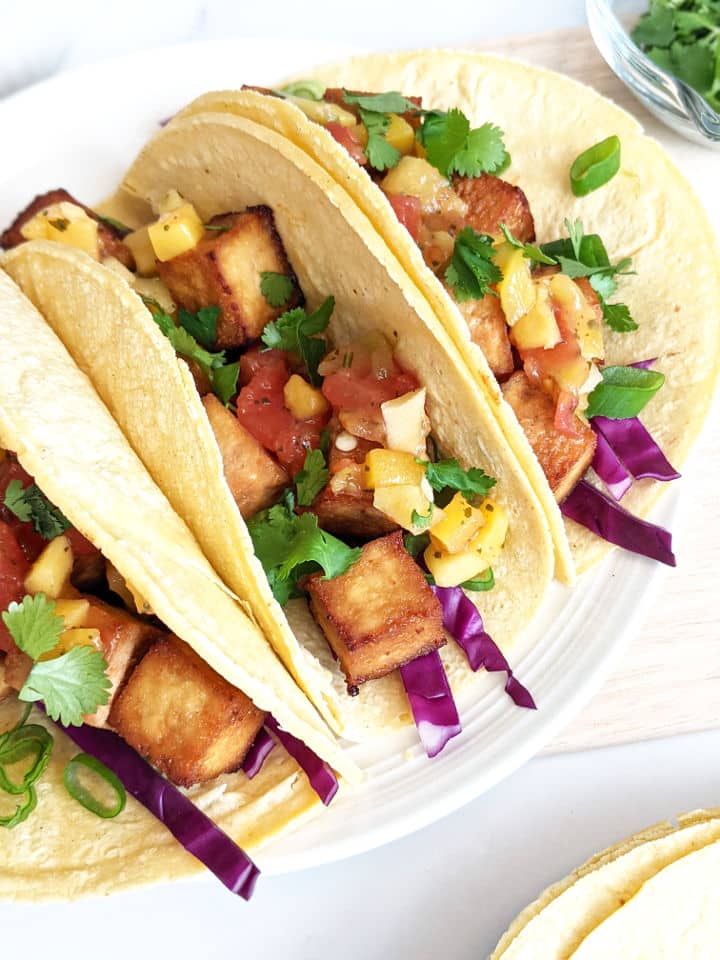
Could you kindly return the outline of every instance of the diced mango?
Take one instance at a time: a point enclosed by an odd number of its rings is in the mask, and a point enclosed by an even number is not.
[[[147,277],[157,274],[155,252],[150,239],[148,227],[143,227],[128,234],[124,239],[134,258],[138,274]]]
[[[385,134],[385,140],[402,154],[408,154],[412,152],[415,141],[415,132],[410,124],[402,117],[395,113],[391,113],[389,126]]]
[[[76,204],[65,201],[47,207],[21,227],[21,233],[27,239],[44,239],[62,243],[82,250],[95,259],[99,259],[98,234],[98,223]]]
[[[438,586],[445,587],[456,586],[479,575],[489,564],[475,552],[469,550],[456,554],[447,553],[438,542],[434,542],[431,533],[431,542],[424,552],[424,559],[430,573]]]
[[[405,484],[406,485],[385,486],[376,488],[373,499],[373,504],[376,508],[396,522],[403,528],[413,533],[419,533],[430,529],[443,518],[443,511],[433,505],[419,485]],[[429,523],[413,523],[413,511],[420,518],[426,518],[432,507],[432,517]]]
[[[73,552],[69,539],[63,535],[55,538],[48,544],[33,564],[24,581],[25,590],[30,594],[44,593],[48,598],[56,599],[61,596],[68,588],[73,565]]]
[[[528,312],[517,321],[510,331],[510,339],[513,344],[520,349],[551,348],[561,341],[561,335],[553,311],[548,284],[542,281],[536,284],[536,297],[535,302]]]
[[[353,113],[336,104],[323,101],[315,101],[303,98],[291,96],[286,98],[297,107],[311,120],[319,124],[335,123],[349,127],[355,125],[356,119]]]
[[[203,237],[205,232],[204,225],[191,203],[183,203],[183,205],[168,213],[161,215],[159,219],[147,228],[150,241],[156,258],[164,262],[173,258],[194,248]]]
[[[503,274],[503,279],[497,285],[501,304],[507,323],[511,327],[532,308],[536,298],[536,291],[531,276],[530,261],[523,256],[522,250],[511,247],[507,244],[501,244],[497,249],[495,259]]]
[[[88,616],[90,607],[88,599],[58,599],[56,603],[55,611],[57,616],[62,616],[66,629],[78,627],[82,626]]]
[[[425,475],[425,466],[417,463],[414,454],[392,449],[376,448],[369,451],[366,456],[363,472],[363,485],[365,489],[375,489],[381,487],[403,485],[410,485],[419,487]]]
[[[484,561],[483,569],[495,562],[504,543],[507,533],[509,521],[505,509],[495,501],[489,498],[485,498],[480,506],[485,521],[477,536],[471,541],[470,549],[481,555]]]
[[[328,409],[328,403],[320,390],[313,387],[299,375],[293,374],[284,386],[283,393],[285,405],[296,419],[302,420],[321,415]]]
[[[471,505],[465,498],[462,493],[458,492],[444,509],[444,519],[433,528],[433,538],[447,553],[456,554],[466,549],[485,522],[485,515],[482,509]]]
[[[427,458],[427,437],[430,431],[430,422],[425,411],[426,389],[423,387],[381,404],[381,409],[386,431],[386,441],[388,449],[406,452],[421,458]]]
[[[579,287],[572,279],[564,274],[560,273],[552,276],[549,283],[552,297],[567,317],[567,324],[576,334],[581,350],[582,357],[587,360],[600,359],[604,358],[604,348],[601,322],[598,318]]]
[[[74,627],[63,631],[60,636],[59,641],[54,648],[39,657],[41,661],[54,659],[70,651],[75,646],[90,646],[103,653],[100,630],[95,628],[81,627]]]
[[[404,156],[394,168],[390,170],[380,183],[381,188],[385,193],[395,195],[400,194],[419,197],[424,212],[435,212],[439,206],[439,199],[447,193],[450,185],[448,180],[434,167],[424,159],[412,156]]]
[[[367,129],[363,123],[357,123],[352,127],[352,132],[356,140],[360,143],[363,148],[367,146],[368,140],[368,134]]]

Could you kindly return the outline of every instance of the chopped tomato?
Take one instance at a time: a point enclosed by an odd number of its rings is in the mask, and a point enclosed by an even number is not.
[[[578,404],[578,398],[576,394],[566,390],[561,390],[557,400],[554,419],[554,425],[556,430],[564,435],[576,439],[581,439],[585,434],[579,429],[580,425],[578,420],[575,415],[575,411]]]
[[[101,552],[75,528],[71,528],[65,531],[65,536],[69,539],[73,552],[73,557],[81,557],[92,556]]]
[[[531,382],[547,390],[549,379],[555,386],[548,391],[554,394],[557,389],[573,392],[578,390],[586,380],[589,372],[589,363],[582,359],[580,346],[574,333],[564,322],[563,312],[555,308],[554,313],[562,339],[554,347],[547,349],[539,348],[519,350],[526,374]]]
[[[287,358],[287,353],[278,349],[265,350],[259,347],[254,347],[241,356],[239,380],[242,385],[248,384],[259,370],[263,369],[282,370],[287,374],[288,367]]]
[[[264,447],[275,454],[280,462],[293,476],[302,468],[307,450],[319,446],[321,432],[328,419],[328,414],[298,421],[284,405],[283,388],[290,376],[284,356],[280,351],[267,351],[281,355],[283,363],[276,361],[270,364],[257,366],[251,379],[240,391],[237,400],[237,415],[240,422]]]
[[[328,131],[338,143],[346,149],[352,159],[360,165],[368,164],[363,145],[354,129],[335,122],[330,122],[324,125]]]
[[[362,355],[355,358],[350,366],[341,368],[325,377],[322,392],[334,409],[343,428],[355,436],[377,442],[383,442],[385,435],[381,404],[416,389],[419,384],[414,376],[401,370],[394,360],[390,360],[390,369],[384,370],[384,376],[379,376],[372,370],[367,357]]]
[[[9,524],[0,521],[0,611],[5,611],[11,602],[21,600],[25,593],[24,580],[30,568],[30,564],[17,540],[15,533]],[[6,652],[13,646],[13,642],[4,624],[0,619],[0,651]]]
[[[421,201],[419,197],[400,194],[393,195],[388,193],[387,198],[401,224],[406,227],[412,239],[417,243],[419,238],[421,211]]]

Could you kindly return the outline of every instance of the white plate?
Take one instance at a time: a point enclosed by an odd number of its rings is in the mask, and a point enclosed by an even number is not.
[[[311,823],[266,847],[257,858],[264,872],[279,873],[304,868],[359,853],[408,834],[462,806],[511,773],[546,744],[598,688],[643,617],[664,574],[661,565],[617,550],[600,566],[583,577],[571,591],[554,585],[535,622],[520,640],[512,658],[515,671],[532,692],[538,705],[537,713],[515,708],[502,689],[504,675],[491,675],[472,704],[460,703],[464,731],[437,758],[428,762],[413,730],[403,731],[373,746],[357,746],[351,751],[368,771],[368,781],[358,789],[343,791],[330,808]],[[152,51],[68,73],[32,88],[0,104],[0,126],[3,144],[0,180],[0,224],[6,224],[37,193],[62,186],[90,205],[109,194],[143,142],[157,130],[157,122],[203,91],[252,83],[269,85],[316,62],[342,59],[351,49],[264,39]],[[668,504],[659,520],[668,521]]]

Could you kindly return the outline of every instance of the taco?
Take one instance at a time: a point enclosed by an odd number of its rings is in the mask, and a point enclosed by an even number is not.
[[[327,174],[285,138],[240,117],[209,116],[171,124],[149,143],[128,173],[133,231],[123,239],[136,264],[133,273],[102,255],[100,222],[76,204],[63,212],[42,198],[25,210],[4,237],[10,249],[1,263],[48,320],[99,393],[155,479],[192,530],[224,582],[247,603],[292,675],[336,732],[359,741],[416,721],[429,753],[434,754],[461,728],[451,693],[472,696],[481,666],[506,671],[508,692],[525,707],[533,704],[491,638],[505,651],[537,609],[552,577],[553,551],[547,524],[534,494],[449,336],[355,204]],[[84,253],[69,246],[81,230],[95,231],[96,245]],[[49,228],[61,242],[34,239]],[[52,223],[69,220],[63,231]]]
[[[560,577],[571,571],[568,544],[580,572],[604,554],[609,541],[670,564],[675,563],[668,533],[641,521],[659,495],[686,456],[708,410],[720,360],[717,319],[720,297],[717,242],[700,202],[660,147],[644,135],[636,120],[588,88],[549,71],[475,52],[424,51],[363,57],[313,70],[310,78],[273,90],[224,91],[202,95],[175,118],[214,113],[247,117],[285,136],[322,166],[349,193],[427,298],[491,401],[510,446],[525,469],[553,531]],[[600,182],[620,169],[602,188],[587,194],[588,182]],[[663,386],[637,419],[641,394],[648,398]],[[651,370],[634,366],[652,359]]]
[[[191,852],[240,895],[249,896],[258,870],[236,844],[254,848],[316,807],[319,794],[328,801],[333,768],[353,780],[358,773],[279,661],[244,605],[219,581],[188,530],[151,479],[92,388],[46,323],[7,276],[0,270],[0,306],[6,347],[0,365],[0,487],[0,607],[0,847],[2,896],[36,898],[106,894],[133,885],[187,875],[200,867]],[[82,773],[97,769],[97,761],[74,760],[73,740],[114,770],[157,819],[133,799],[112,824],[102,790],[86,784]],[[21,709],[39,701],[45,712],[30,719]],[[279,741],[260,768],[258,754],[273,745],[264,727]],[[122,809],[122,785],[115,782],[112,806]],[[309,781],[292,755],[311,772]]]

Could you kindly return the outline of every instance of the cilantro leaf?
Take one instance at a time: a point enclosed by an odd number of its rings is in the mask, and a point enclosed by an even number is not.
[[[621,303],[609,304],[601,297],[599,297],[603,313],[603,317],[608,326],[614,331],[622,333],[626,332],[630,332],[638,329],[638,324],[632,317],[629,309],[626,305]]]
[[[309,506],[328,481],[329,475],[324,454],[320,449],[312,449],[307,451],[303,467],[296,475],[297,503],[301,506]]]
[[[325,340],[314,336],[327,328],[334,306],[334,298],[330,295],[314,313],[308,315],[304,308],[298,307],[284,313],[276,320],[266,325],[261,336],[262,342],[268,347],[288,351],[299,355],[305,363],[311,384],[316,387],[322,382],[317,369],[320,361],[327,351],[327,344]]]
[[[83,714],[93,714],[99,706],[107,704],[109,700],[109,691],[112,685],[107,675],[107,664],[100,651],[88,646],[75,646],[62,656],[34,664],[18,696],[22,702],[43,701],[49,716],[67,726],[80,726],[83,721]]]
[[[434,512],[434,504],[430,502],[427,515],[421,515],[417,510],[413,509],[411,513],[411,525],[421,530],[427,527],[432,520]]]
[[[460,491],[469,502],[472,497],[484,497],[496,483],[495,479],[485,474],[483,470],[475,467],[464,470],[455,458],[434,462],[416,461],[425,466],[427,479],[433,489],[439,492],[448,488],[454,490]]]
[[[24,522],[32,522],[33,529],[44,539],[51,540],[60,535],[72,526],[59,509],[51,503],[36,484],[31,484],[24,490],[20,481],[16,479],[9,482],[4,499],[4,505],[20,520]]]
[[[602,381],[588,394],[588,404],[585,413],[588,419],[599,415],[614,419],[625,419],[637,416],[664,383],[665,378],[662,373],[642,368],[619,366],[608,366],[601,371]]]
[[[552,258],[543,253],[540,248],[530,243],[523,243],[515,238],[505,223],[499,223],[500,229],[503,234],[505,241],[513,247],[522,250],[524,257],[538,263],[546,265],[553,265],[555,262]]]
[[[709,92],[713,82],[715,59],[714,53],[709,47],[696,43],[692,45],[686,45],[676,41],[670,47],[673,71],[676,75],[690,86],[702,93]]]
[[[406,534],[403,538],[404,547],[411,557],[416,558],[430,545],[430,538],[428,533],[421,533],[419,534]]]
[[[211,349],[217,340],[217,322],[221,313],[220,306],[209,306],[199,309],[195,314],[183,309],[178,309],[178,319],[181,326],[204,347]]]
[[[280,579],[289,579],[298,567],[312,561],[320,566],[324,573],[324,579],[332,579],[345,573],[360,557],[361,549],[349,547],[337,538],[318,528],[318,518],[313,514],[308,512],[296,517],[294,528],[294,538],[289,548],[285,559],[278,573]]]
[[[502,280],[502,273],[493,260],[494,252],[493,239],[486,235],[480,234],[470,227],[465,227],[456,235],[451,262],[445,272],[445,280],[452,289],[455,299],[459,302],[475,299],[480,299],[490,291],[490,286]]]
[[[653,46],[669,46],[674,36],[674,23],[673,12],[670,8],[656,5],[643,14],[632,32],[632,39],[640,46],[648,45]]]
[[[237,388],[240,366],[240,361],[213,368],[210,379],[214,392],[223,405],[227,406],[232,398],[237,392]]]
[[[56,605],[54,600],[50,600],[41,592],[34,596],[26,595],[20,603],[12,601],[6,611],[2,613],[2,619],[18,649],[34,660],[55,648],[59,641],[60,635],[64,628],[64,619],[56,614]]]
[[[394,91],[378,94],[356,94],[343,90],[343,101],[348,104],[354,104],[365,110],[382,113],[394,113],[401,114],[411,112],[420,112],[420,108],[415,103],[398,92]]]
[[[294,290],[294,284],[291,277],[280,273],[269,271],[263,271],[260,273],[261,281],[260,286],[261,292],[267,303],[271,306],[275,308],[281,307],[290,300]]]
[[[478,177],[482,172],[499,173],[509,165],[509,157],[502,138],[504,133],[495,125],[487,123],[471,130],[469,120],[461,110],[455,108],[448,111],[429,111],[417,135],[426,152],[427,160],[448,178],[453,172],[465,176]]]
[[[401,158],[401,152],[386,140],[386,134],[390,125],[390,116],[386,113],[366,110],[361,107],[359,111],[360,119],[367,131],[368,137],[365,153],[369,163],[376,171],[383,171],[396,166]]]

